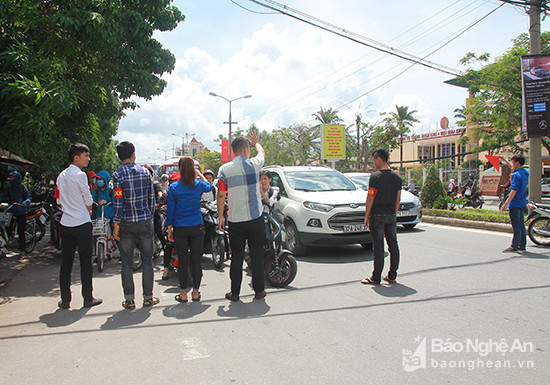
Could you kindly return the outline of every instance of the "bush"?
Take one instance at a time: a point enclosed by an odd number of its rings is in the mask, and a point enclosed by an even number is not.
[[[432,165],[428,170],[422,189],[421,196],[421,202],[423,207],[428,208],[432,208],[438,198],[446,196],[446,193],[438,174],[436,167]]]
[[[454,211],[435,209],[423,209],[423,215],[441,217],[453,218],[458,219],[480,221],[495,223],[504,223],[509,224],[510,222],[509,214],[506,212],[502,212],[489,210],[475,209],[468,209],[464,211]]]

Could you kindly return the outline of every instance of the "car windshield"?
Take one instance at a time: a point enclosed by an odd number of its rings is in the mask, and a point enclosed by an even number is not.
[[[350,179],[355,183],[365,190],[368,189],[369,179],[370,179],[370,175],[366,174],[364,175],[357,175],[349,176]]]
[[[347,178],[338,172],[331,170],[313,170],[295,171],[291,171],[285,172],[286,178],[291,188],[301,191],[310,191],[314,192],[327,191],[352,191],[357,189],[355,185]]]

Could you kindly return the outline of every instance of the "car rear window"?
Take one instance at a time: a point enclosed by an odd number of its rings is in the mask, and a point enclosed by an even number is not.
[[[309,170],[305,171],[289,171],[285,172],[286,180],[292,189],[302,191],[353,191],[357,189],[355,185],[347,178],[338,172],[327,170]]]

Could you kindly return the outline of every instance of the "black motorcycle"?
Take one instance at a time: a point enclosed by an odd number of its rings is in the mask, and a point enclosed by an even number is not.
[[[218,221],[217,202],[213,201],[214,202],[201,202],[201,212],[203,217],[204,229],[205,232],[204,237],[204,245],[203,252],[212,254],[212,261],[216,269],[221,269],[223,265],[227,248],[227,238],[224,232],[219,232],[218,227],[219,219]]]
[[[284,241],[283,237],[285,234],[282,215],[279,211],[275,211],[267,204],[268,212],[263,214],[265,230],[264,258],[265,268],[265,276],[269,284],[274,287],[284,287],[290,284],[296,276],[297,272],[297,263],[292,253],[288,250],[284,248]],[[245,245],[245,260],[250,268],[250,258],[248,244]]]

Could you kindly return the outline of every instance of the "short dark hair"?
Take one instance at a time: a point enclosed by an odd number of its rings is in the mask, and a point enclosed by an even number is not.
[[[516,154],[510,159],[517,162],[522,166],[525,164],[525,158],[524,156],[520,154]]]
[[[72,143],[69,147],[68,152],[69,160],[72,164],[73,161],[75,156],[79,156],[83,153],[88,153],[90,152],[89,148],[85,145],[81,143]]]
[[[272,177],[272,173],[268,170],[263,170],[260,172],[260,176],[264,175],[268,177],[269,179],[273,179]]]
[[[232,149],[234,153],[238,153],[242,152],[245,148],[249,148],[250,146],[248,139],[247,139],[243,137],[237,137],[232,141],[231,146]]]
[[[387,163],[389,159],[389,154],[387,150],[383,148],[382,148],[375,150],[373,153],[373,158],[376,157],[380,158],[383,162]]]
[[[117,153],[120,160],[123,161],[127,159],[131,158],[132,154],[135,153],[135,147],[132,143],[127,141],[124,141],[117,145]]]

